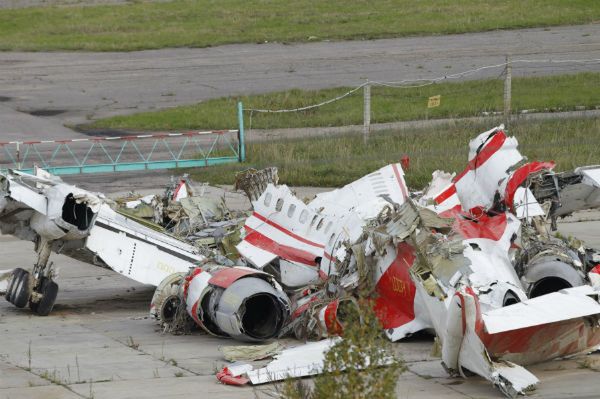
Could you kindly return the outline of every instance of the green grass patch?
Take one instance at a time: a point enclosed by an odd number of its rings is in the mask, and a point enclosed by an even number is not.
[[[383,0],[375,2],[363,0],[326,1],[297,0],[292,2],[277,0],[232,0],[210,1],[179,0],[179,1],[153,3],[143,2],[121,5],[113,5],[27,8],[0,11],[0,50],[53,50],[124,51],[173,47],[204,47],[231,43],[296,42],[316,40],[367,39],[403,36],[460,33],[504,29],[591,23],[600,19],[600,2],[591,0],[442,0]]]
[[[448,82],[417,88],[393,88],[377,86],[372,88],[372,123],[379,123],[430,118],[451,118],[477,116],[485,112],[501,111],[503,107],[503,81],[499,79],[487,79],[452,83]],[[347,92],[349,87],[313,91],[305,90],[293,90],[257,95],[216,99],[189,106],[183,106],[152,112],[102,119],[84,127],[135,130],[229,129],[237,126],[237,101],[241,100],[247,109],[282,109],[302,107],[321,102]],[[512,107],[515,112],[525,109],[535,109],[539,111],[571,110],[578,106],[593,107],[600,105],[600,73],[581,73],[570,75],[559,75],[544,77],[513,78],[512,87]],[[363,91],[359,90],[350,96],[319,108],[300,112],[271,114],[246,112],[246,127],[261,129],[277,128],[339,126],[362,124],[363,112]],[[442,95],[440,107],[427,110],[426,104],[429,96]]]
[[[467,164],[468,142],[481,132],[488,130],[492,126],[465,122],[461,122],[444,127],[373,133],[365,147],[361,135],[350,135],[251,143],[247,145],[247,162],[192,170],[191,174],[198,181],[205,181],[215,184],[233,184],[235,172],[252,167],[258,169],[268,166],[277,166],[282,183],[294,186],[342,186],[392,162],[398,162],[404,154],[410,156],[410,168],[406,173],[407,184],[414,189],[423,188],[431,179],[431,173],[437,169],[460,172]],[[566,119],[540,122],[527,122],[515,123],[508,133],[517,137],[520,151],[531,160],[553,160],[557,162],[557,170],[568,170],[580,166],[600,163],[598,148],[600,141],[600,119]]]

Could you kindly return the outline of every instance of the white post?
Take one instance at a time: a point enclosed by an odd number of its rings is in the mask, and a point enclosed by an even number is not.
[[[17,141],[16,146],[16,159],[17,163],[16,167],[18,171],[19,170],[21,169],[20,154],[20,142]]]
[[[364,112],[363,117],[364,123],[363,130],[363,134],[364,144],[367,144],[370,128],[371,106],[371,85],[367,82],[363,89],[364,95],[364,105],[363,110]]]
[[[510,56],[506,56],[505,78],[504,85],[504,114],[505,124],[508,129],[509,124],[511,117],[511,82],[512,68]]]

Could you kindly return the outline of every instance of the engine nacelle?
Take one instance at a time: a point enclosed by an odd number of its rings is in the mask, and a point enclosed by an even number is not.
[[[563,260],[554,256],[549,255],[540,257],[528,265],[524,275],[520,278],[527,293],[529,298],[533,298],[561,290],[562,289],[580,286],[586,284],[585,276],[582,272]]]
[[[290,316],[290,301],[279,284],[268,274],[254,269],[243,267],[213,269],[209,271],[197,267],[185,277],[169,276],[157,289],[153,298],[151,312],[164,324],[170,323],[169,317],[174,314],[173,309],[182,303],[176,298],[183,298],[187,314],[194,320],[196,324],[209,333],[218,336],[228,336],[241,341],[260,342],[277,337]]]

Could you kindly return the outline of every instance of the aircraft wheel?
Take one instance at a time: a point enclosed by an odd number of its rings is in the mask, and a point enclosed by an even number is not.
[[[6,294],[6,298],[11,304],[13,301],[13,299],[15,295],[15,290],[18,284],[18,280],[19,280],[21,275],[25,272],[25,270],[21,268],[18,268],[14,269],[13,274],[7,288]]]
[[[20,276],[20,275],[24,270],[21,268],[18,268],[14,269],[8,285],[7,288],[5,297],[7,301],[12,302],[11,298],[13,297],[13,292],[16,285],[16,282]]]
[[[28,302],[31,295],[30,273],[24,270],[19,274],[18,279],[14,283],[13,291],[11,294],[11,301],[15,306],[19,308],[23,308]]]
[[[57,283],[49,279],[44,278],[41,285],[40,292],[42,296],[39,302],[35,303],[30,303],[30,308],[36,313],[41,316],[47,316],[52,310],[56,300],[58,292],[58,287]]]

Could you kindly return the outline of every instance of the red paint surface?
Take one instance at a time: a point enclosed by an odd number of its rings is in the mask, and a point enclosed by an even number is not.
[[[244,241],[264,250],[272,253],[283,259],[293,262],[300,263],[309,266],[316,266],[316,258],[319,257],[310,252],[302,250],[289,246],[281,244],[257,231],[245,226],[245,228],[247,235]]]
[[[396,257],[377,283],[376,288],[377,295],[374,308],[377,315],[381,322],[384,329],[399,327],[415,319],[414,302],[416,288],[410,277],[409,270],[413,265],[416,257],[414,250],[411,246],[404,242],[398,244]]]
[[[184,291],[183,294],[185,299],[186,297],[187,299],[187,294],[190,282],[191,282],[194,277],[201,273],[202,273],[202,269],[198,267],[196,267],[192,272],[184,278],[185,282],[183,287]]]
[[[404,182],[398,168],[397,164],[392,164],[392,168],[394,172],[394,174],[399,185],[404,199],[406,200],[408,197],[408,193]]]
[[[271,220],[254,211],[253,216],[266,223],[299,241],[304,243],[310,245],[323,249],[324,245],[311,241],[296,234],[287,229]]]
[[[312,296],[307,302],[295,309],[291,316],[291,319],[294,320],[307,310],[312,302],[314,302],[318,300],[318,296]]]
[[[478,219],[473,219],[469,218],[464,215],[456,215],[453,227],[455,231],[462,235],[465,239],[482,238],[498,241],[503,235],[507,225],[507,218],[505,213],[494,216],[490,216],[486,214],[482,214]]]
[[[509,354],[519,354],[527,356],[538,361],[551,359],[579,352],[600,345],[600,329],[591,327],[581,318],[529,327],[521,329],[494,334],[489,334],[484,331],[478,334],[491,355],[496,358]]]
[[[501,149],[507,137],[503,131],[497,131],[491,139],[492,140],[487,141],[483,147],[477,155],[471,160],[469,162],[467,166],[453,181],[456,182],[466,175],[468,172],[476,169],[482,165],[492,157],[497,151]]]
[[[456,194],[456,188],[454,184],[450,184],[452,185],[450,186],[435,198],[434,200],[438,205],[440,204],[449,198]]]
[[[228,268],[216,271],[208,282],[208,283],[219,287],[225,288],[229,286],[234,282],[243,277],[248,275],[257,274],[258,272],[256,271],[237,268]]]
[[[410,157],[407,155],[403,155],[400,161],[402,167],[404,171],[408,171],[410,167]]]
[[[183,189],[181,188],[185,188],[185,181],[183,180],[181,180],[179,185],[177,187],[172,196],[172,200],[176,201],[180,191]]]
[[[248,378],[240,376],[233,376],[230,370],[226,366],[220,371],[216,373],[217,379],[222,383],[228,385],[232,385],[239,386],[247,384],[250,380]]]
[[[337,312],[339,305],[339,300],[335,300],[326,306],[324,314],[324,320],[327,330],[328,334],[333,335],[341,335],[343,331],[343,327],[337,318]]]
[[[555,167],[554,162],[532,162],[524,165],[517,169],[510,177],[505,190],[505,203],[509,208],[514,210],[514,196],[517,189],[531,174],[538,172],[544,169],[551,170]]]

